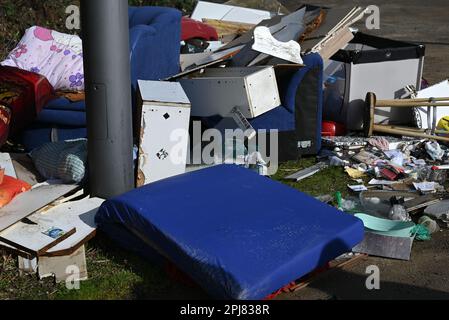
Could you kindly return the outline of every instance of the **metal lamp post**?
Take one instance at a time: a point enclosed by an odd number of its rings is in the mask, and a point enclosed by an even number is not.
[[[88,139],[89,178],[89,184],[91,195],[107,199],[129,191],[134,187],[133,158],[132,109],[130,70],[128,12],[128,0],[81,0],[81,14],[85,78]]]

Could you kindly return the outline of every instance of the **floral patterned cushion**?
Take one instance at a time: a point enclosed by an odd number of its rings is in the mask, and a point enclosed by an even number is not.
[[[2,65],[15,67],[40,74],[46,77],[56,90],[84,90],[84,74],[83,65],[82,42],[81,38],[75,35],[71,35],[62,33],[36,26],[34,26],[26,30],[25,34],[15,49],[11,51],[6,60],[0,63]]]

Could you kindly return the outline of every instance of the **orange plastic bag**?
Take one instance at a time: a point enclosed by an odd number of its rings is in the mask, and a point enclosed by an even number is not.
[[[23,192],[25,192],[31,189],[31,185],[27,183],[9,176],[3,176],[3,181],[0,185],[0,209],[6,205],[13,200],[14,197]]]

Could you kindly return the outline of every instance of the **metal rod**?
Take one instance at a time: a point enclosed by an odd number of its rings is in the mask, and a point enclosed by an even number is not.
[[[133,157],[132,111],[131,90],[129,42],[128,0],[81,0],[81,10],[85,80],[88,139],[89,183],[91,195],[107,199],[124,193],[134,188]]]

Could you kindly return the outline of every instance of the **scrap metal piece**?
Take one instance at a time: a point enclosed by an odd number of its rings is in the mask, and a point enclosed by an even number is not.
[[[396,259],[409,261],[411,256],[411,251],[413,243],[414,237],[395,237],[383,235],[378,234],[370,232],[365,232],[365,237],[363,241],[353,249],[353,252],[358,253],[362,253],[374,256]]]
[[[315,174],[328,167],[328,164],[325,162],[321,162],[313,166],[300,171],[296,173],[285,178],[287,180],[293,180],[297,181],[297,182],[312,176]]]

